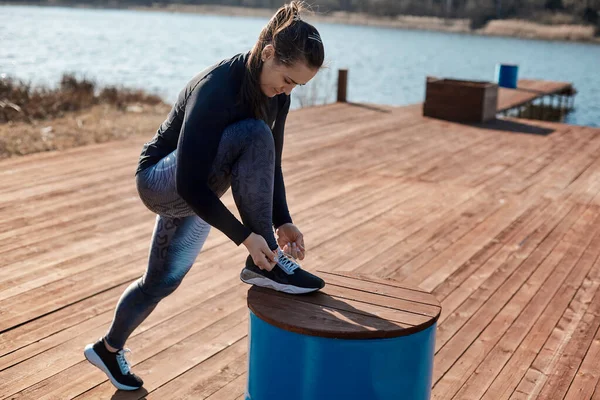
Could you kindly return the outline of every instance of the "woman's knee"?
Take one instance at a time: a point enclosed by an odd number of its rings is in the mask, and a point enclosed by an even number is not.
[[[234,124],[230,127],[234,130],[236,134],[243,136],[244,142],[252,144],[258,144],[262,146],[274,146],[274,141],[271,129],[268,126],[263,120],[253,119],[245,119]]]
[[[172,273],[165,276],[159,281],[151,281],[143,279],[138,283],[140,290],[147,296],[153,299],[153,301],[157,302],[173,293],[180,285],[185,275],[176,274]]]

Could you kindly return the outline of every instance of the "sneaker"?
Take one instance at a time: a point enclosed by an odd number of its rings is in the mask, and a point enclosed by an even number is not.
[[[87,360],[101,370],[107,375],[111,382],[117,389],[130,391],[140,389],[143,385],[143,381],[137,376],[131,372],[129,363],[124,356],[128,352],[132,352],[128,349],[122,349],[115,353],[108,351],[105,346],[102,338],[93,344],[89,344],[85,347],[84,354]]]
[[[286,254],[280,249],[278,249],[277,263],[271,271],[266,271],[259,268],[253,261],[251,256],[248,256],[245,267],[240,274],[240,279],[244,282],[253,285],[269,288],[274,290],[292,294],[302,294],[317,291],[325,286],[325,282],[320,278],[302,269],[298,262],[290,256]]]

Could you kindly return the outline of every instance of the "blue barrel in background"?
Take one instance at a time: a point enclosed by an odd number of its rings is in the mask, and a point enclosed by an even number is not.
[[[500,87],[516,89],[518,82],[518,65],[504,64],[498,64],[496,68],[496,81]]]
[[[258,287],[251,288],[248,293],[248,306],[250,310],[249,328],[248,373],[245,400],[429,400],[431,395],[436,326],[441,310],[440,304],[430,293],[392,281],[387,282],[363,276],[341,275],[319,271],[327,284],[321,291],[305,295],[289,295]]]

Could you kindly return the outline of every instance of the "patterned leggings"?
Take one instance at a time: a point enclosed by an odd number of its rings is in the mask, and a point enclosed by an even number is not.
[[[172,152],[155,165],[138,173],[136,180],[138,191],[143,202],[149,209],[157,214],[147,269],[144,275],[129,286],[119,299],[111,326],[104,339],[112,347],[121,349],[130,335],[148,316],[162,299],[175,291],[195,261],[210,231],[210,225],[197,216],[175,190],[176,152]],[[244,224],[254,232],[263,236],[271,249],[277,249],[277,244],[272,227],[272,208],[275,155],[274,141],[271,131],[263,121],[248,119],[228,126],[223,133],[208,181],[210,187],[220,198],[231,186],[234,199]]]

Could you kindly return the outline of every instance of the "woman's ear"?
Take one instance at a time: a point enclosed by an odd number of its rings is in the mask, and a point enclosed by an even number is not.
[[[275,56],[275,50],[272,44],[267,44],[262,51],[261,56],[263,62],[267,61],[271,59]]]

